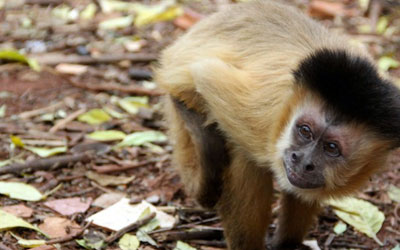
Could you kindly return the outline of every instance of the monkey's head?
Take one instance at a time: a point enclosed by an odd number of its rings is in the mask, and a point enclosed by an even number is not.
[[[358,189],[376,171],[385,166],[386,159],[392,149],[400,146],[400,91],[392,84],[380,76],[375,68],[368,59],[353,55],[341,50],[330,50],[324,49],[316,52],[302,61],[294,72],[294,78],[295,84],[293,97],[289,106],[290,118],[285,122],[286,126],[277,142],[276,146],[282,169],[275,172],[282,187],[288,191],[293,192],[309,200],[337,197],[348,194]]]

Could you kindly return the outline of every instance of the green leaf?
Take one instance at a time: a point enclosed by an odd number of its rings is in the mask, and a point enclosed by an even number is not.
[[[117,148],[121,147],[132,146],[138,146],[146,144],[144,143],[164,142],[168,139],[167,138],[166,135],[158,131],[154,131],[150,130],[152,131],[147,131],[137,132],[130,134],[125,137],[123,141],[116,145]]]
[[[16,235],[11,232],[10,232],[12,236],[18,240],[18,242],[17,243],[23,247],[28,248],[33,248],[46,244],[46,241],[44,240],[30,240],[24,239]]]
[[[82,122],[85,122],[91,125],[97,125],[108,121],[112,119],[111,118],[104,110],[100,109],[93,109],[83,114],[78,117],[78,120]]]
[[[379,18],[376,28],[377,33],[379,34],[383,34],[386,30],[388,26],[389,22],[389,20],[387,16],[383,16]]]
[[[80,18],[88,20],[91,19],[95,16],[97,9],[96,5],[93,3],[89,3],[91,4],[88,4],[86,8],[80,13]]]
[[[2,167],[10,164],[12,161],[11,159],[7,159],[7,160],[0,161],[0,167]]]
[[[43,147],[39,147],[25,146],[24,148],[44,158],[55,155],[60,153],[64,153],[67,151],[67,147],[65,146],[61,147],[47,148]]]
[[[400,188],[397,187],[393,185],[390,185],[388,189],[388,194],[390,198],[391,199],[396,202],[400,203]]]
[[[347,230],[347,226],[346,224],[339,220],[338,224],[337,222],[333,229],[334,232],[338,235],[339,235],[343,233]]]
[[[157,246],[157,243],[146,233],[140,230],[138,230],[136,234],[136,236],[140,242],[143,242],[151,244],[149,245]]]
[[[48,236],[44,233],[38,228],[34,226],[22,219],[17,217],[14,215],[6,212],[0,209],[0,231],[7,230],[15,228],[21,228],[19,227],[31,229],[41,233],[47,237]]]
[[[366,201],[360,199],[354,198],[349,197],[341,200],[330,200],[327,204],[331,205],[334,211],[337,216],[348,224],[352,225],[355,229],[366,234],[368,236],[374,239],[378,244],[382,245],[382,242],[377,238],[376,233],[381,229],[383,222],[385,218],[384,214],[374,205]]]
[[[127,112],[134,115],[138,113],[140,107],[141,108],[149,108],[148,101],[148,97],[146,96],[142,97],[128,97],[118,100],[118,105]]]
[[[2,50],[4,51],[0,51],[0,60],[4,60],[15,61],[27,64],[34,70],[36,71],[40,71],[40,67],[37,61],[36,60],[27,58],[25,55],[23,55],[17,51],[13,50]]]
[[[400,66],[400,62],[388,56],[384,56],[380,58],[379,57],[378,64],[378,68],[384,72],[388,71],[391,68],[396,68]]]
[[[116,130],[108,130],[106,131],[96,131],[89,134],[86,136],[90,139],[100,141],[110,141],[121,140],[125,138],[126,136],[126,134],[120,131]]]
[[[43,195],[34,187],[30,185],[24,183],[14,182],[6,182],[0,181],[0,193],[4,195],[8,195],[10,198],[15,199],[29,201],[38,201],[42,199]]]
[[[119,247],[123,250],[135,250],[139,248],[140,244],[140,243],[136,236],[129,234],[124,234],[121,239],[120,239],[118,243]]]
[[[194,248],[187,244],[181,241],[178,241],[175,248],[173,249],[176,250],[196,250],[196,248]]]

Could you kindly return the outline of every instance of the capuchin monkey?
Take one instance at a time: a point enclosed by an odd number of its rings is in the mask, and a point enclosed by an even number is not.
[[[299,246],[320,209],[321,203],[327,199],[344,197],[355,192],[369,179],[372,174],[383,167],[390,152],[400,145],[400,92],[393,84],[379,74],[371,58],[362,50],[351,45],[343,36],[333,33],[291,7],[270,1],[255,1],[232,6],[201,21],[162,53],[159,67],[156,71],[156,80],[167,93],[165,100],[165,116],[170,127],[169,133],[174,147],[173,159],[189,194],[195,197],[202,206],[216,209],[221,216],[229,250],[253,250],[266,249],[264,240],[270,220],[274,177],[282,191],[281,206],[277,230],[271,243],[273,249],[292,249]]]

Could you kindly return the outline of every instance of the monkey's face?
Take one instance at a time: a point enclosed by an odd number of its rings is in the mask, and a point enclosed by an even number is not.
[[[315,198],[315,195],[322,196],[329,195],[342,189],[346,192],[351,190],[348,187],[369,177],[370,170],[371,154],[378,159],[382,160],[383,151],[377,150],[378,144],[376,138],[362,125],[345,121],[341,119],[335,113],[313,97],[314,98],[306,98],[302,105],[292,113],[290,120],[277,143],[277,156],[276,160],[281,162],[282,169],[275,169],[275,173],[282,188],[302,194],[308,194]]]

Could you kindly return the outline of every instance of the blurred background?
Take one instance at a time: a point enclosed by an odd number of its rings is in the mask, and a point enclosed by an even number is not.
[[[161,117],[160,92],[152,77],[160,51],[200,20],[214,12],[241,1],[222,0],[198,1],[194,0],[130,1],[104,0],[0,0],[0,250],[31,248],[38,249],[220,249],[225,247],[219,217],[213,212],[200,209],[192,199],[186,195],[170,160],[171,147],[165,134],[167,126]],[[385,171],[373,177],[367,187],[346,203],[327,206],[309,235],[307,244],[313,249],[400,249],[400,153],[391,158]],[[400,86],[400,0],[283,0],[329,28],[348,35],[353,43],[368,50],[376,61],[380,71]],[[271,223],[269,238],[275,229],[275,223]],[[274,211],[279,210],[279,204],[274,204]]]

